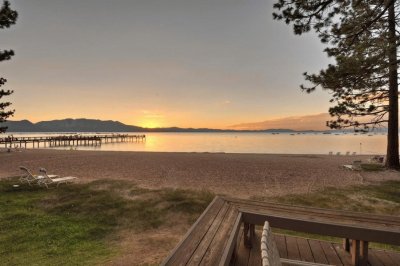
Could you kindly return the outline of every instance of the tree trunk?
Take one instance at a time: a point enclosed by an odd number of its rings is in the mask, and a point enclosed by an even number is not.
[[[387,146],[387,150],[386,167],[392,169],[400,169],[399,158],[399,147],[398,124],[398,80],[397,65],[398,67],[397,58],[396,33],[395,3],[397,1],[393,1],[388,11],[389,41],[390,45],[389,52],[389,104],[388,125]]]

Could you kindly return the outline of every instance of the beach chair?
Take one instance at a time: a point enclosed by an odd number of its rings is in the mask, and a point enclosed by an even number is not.
[[[384,163],[384,156],[380,156],[378,155],[376,156],[371,157],[373,158],[368,159],[368,162],[372,163],[376,163],[380,164]]]
[[[343,165],[344,168],[350,170],[358,171],[362,170],[361,163],[363,162],[359,160],[355,160],[357,161],[352,161],[354,162],[350,165]]]
[[[33,184],[37,184],[39,180],[44,179],[44,176],[40,175],[35,175],[26,167],[22,166],[19,167],[24,173],[25,174],[20,176],[19,181],[22,183],[28,183],[31,187],[32,185]]]
[[[51,178],[50,175],[47,175],[47,170],[44,168],[40,168],[39,172],[40,171],[43,174],[44,178],[43,178],[37,183],[41,186],[47,186],[45,187],[49,189],[49,187],[53,184],[57,186],[57,187],[61,184],[66,184],[73,181],[74,180],[78,178],[76,177],[69,176],[65,177],[61,177],[57,176],[56,178]]]

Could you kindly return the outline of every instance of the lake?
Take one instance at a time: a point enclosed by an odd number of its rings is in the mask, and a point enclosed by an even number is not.
[[[361,154],[385,154],[386,148],[386,136],[384,133],[370,134],[363,134],[343,133],[337,134],[307,133],[281,133],[277,134],[267,133],[136,133],[139,134],[145,134],[147,138],[146,142],[136,143],[115,143],[94,147],[89,146],[85,147],[81,146],[77,147],[78,150],[122,151],[179,152],[246,153],[292,154],[328,154],[329,152],[345,154],[347,152]],[[60,135],[59,133],[55,134],[35,133],[24,134],[20,133],[12,133],[13,137],[24,136],[37,136]],[[65,147],[64,149],[70,149],[70,147]]]

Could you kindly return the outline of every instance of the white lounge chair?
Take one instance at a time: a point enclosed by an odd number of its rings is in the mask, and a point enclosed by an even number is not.
[[[52,175],[47,175],[47,170],[44,168],[40,168],[39,172],[40,171],[43,174],[44,178],[39,181],[38,184],[42,186],[42,185],[47,187],[45,188],[49,188],[50,185],[54,184],[58,187],[61,184],[66,184],[73,181],[71,180],[74,180],[78,178],[76,177],[69,176],[65,177],[59,177],[53,178],[49,177]]]
[[[24,173],[25,174],[20,176],[19,181],[22,183],[28,183],[31,187],[32,185],[33,184],[37,184],[39,180],[44,179],[44,176],[40,175],[35,175],[26,167],[22,166],[19,167]]]
[[[357,161],[352,161],[354,162],[350,165],[343,165],[344,168],[350,170],[358,171],[362,170],[361,163],[363,163],[359,160],[355,160]]]

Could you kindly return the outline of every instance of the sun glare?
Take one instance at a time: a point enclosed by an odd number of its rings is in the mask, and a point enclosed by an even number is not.
[[[160,124],[159,121],[149,120],[145,120],[147,121],[144,121],[140,123],[142,127],[149,128],[157,128],[162,126]]]

